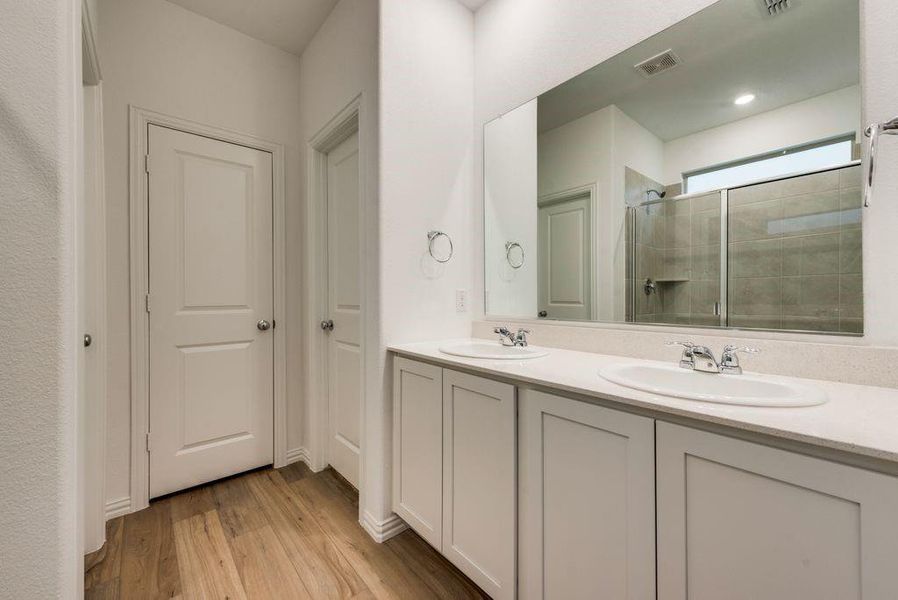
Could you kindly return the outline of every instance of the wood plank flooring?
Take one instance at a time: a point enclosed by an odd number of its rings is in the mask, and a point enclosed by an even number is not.
[[[102,550],[86,557],[85,598],[136,600],[164,598],[199,599],[365,599],[488,598],[483,592],[410,529],[381,545],[373,541],[358,523],[358,496],[356,490],[331,469],[314,474],[301,462],[282,469],[264,469],[217,482],[152,502],[148,509],[107,522],[107,543]]]

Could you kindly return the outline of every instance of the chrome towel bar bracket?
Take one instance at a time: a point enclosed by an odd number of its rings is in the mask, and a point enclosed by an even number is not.
[[[898,116],[886,122],[872,124],[865,129],[864,134],[869,138],[868,149],[868,168],[867,173],[864,179],[864,188],[863,207],[869,207],[871,198],[873,193],[873,188],[875,169],[875,154],[878,138],[881,134],[892,135],[898,135]]]

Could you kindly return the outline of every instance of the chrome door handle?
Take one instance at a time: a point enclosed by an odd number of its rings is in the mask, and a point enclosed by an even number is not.
[[[266,331],[270,329],[272,324],[268,321],[263,319],[257,322],[257,328],[261,331]]]
[[[86,347],[90,347],[92,344],[92,338],[91,334],[84,334],[83,337],[83,346]]]
[[[325,320],[321,321],[320,325],[322,330],[327,331],[333,331],[335,326],[333,320],[327,319],[329,320]]]

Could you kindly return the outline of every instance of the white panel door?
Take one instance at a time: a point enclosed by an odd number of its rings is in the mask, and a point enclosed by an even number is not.
[[[538,304],[540,313],[551,319],[555,318],[569,320],[590,320],[592,310],[592,255],[590,201],[586,196],[540,206],[538,212]]]
[[[651,419],[531,390],[522,390],[519,397],[519,484],[520,536],[519,553],[520,599],[558,599],[647,600],[655,598],[655,542],[654,423]]]
[[[271,322],[273,313],[272,236],[272,159],[269,153],[153,125],[148,130],[149,195],[150,425],[150,497],[154,497],[267,464],[273,461],[273,333],[261,321]]]
[[[439,551],[442,540],[442,429],[443,416],[442,399],[442,369],[436,366],[395,356],[393,372],[393,511]]]
[[[359,473],[361,382],[361,306],[359,257],[359,155],[358,136],[356,132],[329,153],[327,159],[328,269],[328,298],[329,318],[333,323],[328,345],[329,463],[354,486],[358,487]]]
[[[874,600],[898,598],[898,478],[680,426],[657,423],[658,563],[658,599],[663,600],[707,599],[734,600]]]
[[[443,517],[442,550],[444,555],[492,597],[497,600],[515,598],[516,514],[515,437],[516,420],[515,388],[511,385],[443,369]]]

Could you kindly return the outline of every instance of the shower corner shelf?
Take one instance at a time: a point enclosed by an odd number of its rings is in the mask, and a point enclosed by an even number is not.
[[[689,282],[691,278],[659,278],[652,280],[656,283],[661,284],[676,283]]]

